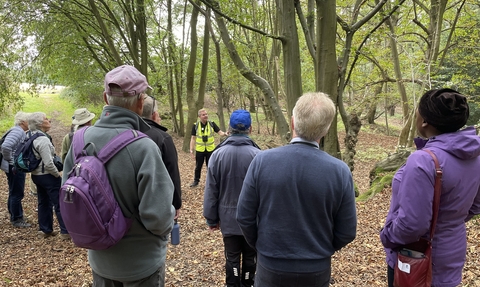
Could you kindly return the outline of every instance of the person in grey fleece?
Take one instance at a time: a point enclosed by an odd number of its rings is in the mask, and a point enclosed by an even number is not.
[[[142,138],[130,144],[117,153],[106,165],[106,170],[116,199],[124,215],[133,219],[132,226],[124,237],[115,245],[105,250],[88,250],[88,260],[92,269],[93,281],[93,286],[165,286],[165,265],[168,237],[173,225],[175,210],[172,204],[174,187],[163,162],[158,146],[150,138]],[[146,131],[151,127],[141,118],[146,92],[149,87],[145,76],[132,66],[124,65],[116,68],[107,73],[105,77],[105,86],[104,99],[107,104],[95,124],[86,130],[84,138],[86,143],[93,142],[98,152],[113,137],[126,130],[133,130]],[[74,166],[72,148],[65,158],[63,182],[68,178],[67,172]]]
[[[294,108],[291,123],[293,138],[289,145],[264,151],[256,155],[249,168],[243,184],[238,203],[236,219],[247,241],[257,252],[257,269],[254,286],[268,287],[329,286],[331,271],[331,255],[355,239],[357,226],[354,186],[351,172],[345,163],[319,149],[320,139],[327,133],[335,114],[335,106],[328,96],[322,93],[307,93],[299,98]]]

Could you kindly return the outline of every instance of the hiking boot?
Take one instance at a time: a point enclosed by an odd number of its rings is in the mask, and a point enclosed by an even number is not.
[[[24,228],[31,227],[31,224],[28,223],[22,219],[18,219],[20,220],[17,220],[13,222],[12,223],[13,226],[19,228]]]
[[[190,187],[194,187],[198,186],[199,182],[198,181],[194,181],[190,186]]]
[[[38,231],[38,237],[41,238],[46,238],[55,236],[59,233],[57,231],[53,231],[49,233],[46,233],[42,231]]]
[[[71,236],[67,233],[68,234],[60,234],[60,238],[63,240],[71,240]]]

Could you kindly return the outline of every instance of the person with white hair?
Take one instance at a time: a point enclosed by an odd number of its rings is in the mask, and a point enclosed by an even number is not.
[[[158,111],[158,104],[155,98],[150,96],[144,100],[142,117],[144,121],[152,127],[144,133],[151,138],[157,145],[161,151],[162,159],[174,185],[174,194],[172,203],[176,210],[175,219],[177,221],[182,204],[181,191],[181,182],[180,173],[178,165],[178,154],[173,139],[167,131],[168,129],[160,124],[161,120]]]
[[[25,133],[28,129],[28,118],[29,114],[24,112],[17,112],[14,118],[14,126],[6,132],[5,138],[1,148],[3,158],[1,161],[1,169],[6,173],[9,190],[9,194],[7,203],[11,224],[15,227],[23,228],[32,226],[26,221],[24,217],[22,202],[24,197],[25,177],[25,173],[15,170],[13,164],[13,155],[18,145],[25,139],[26,135]]]
[[[60,228],[61,238],[67,240],[71,239],[69,235],[62,218],[59,205],[59,192],[61,185],[61,175],[54,163],[55,148],[47,134],[51,127],[51,123],[44,112],[35,112],[30,115],[28,122],[30,137],[37,133],[42,135],[33,140],[34,153],[37,159],[42,159],[37,168],[31,172],[31,179],[37,188],[38,212],[38,223],[39,225],[38,238],[47,238],[52,236],[56,236],[58,232],[53,230],[53,221],[52,204]]]
[[[354,186],[351,171],[344,162],[319,149],[319,141],[326,135],[335,115],[335,105],[325,93],[307,93],[299,98],[293,110],[291,125],[293,137],[289,145],[268,150],[258,153],[250,165],[243,184],[238,203],[236,218],[248,244],[257,250],[257,269],[254,286],[267,287],[319,286],[326,287],[330,285],[331,271],[331,259],[333,254],[355,239],[357,224]]]

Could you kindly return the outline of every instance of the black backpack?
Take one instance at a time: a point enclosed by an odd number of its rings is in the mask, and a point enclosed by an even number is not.
[[[11,130],[8,131],[4,134],[0,140],[0,150],[1,152],[1,147],[3,144],[7,135],[9,134]],[[0,165],[3,159],[3,154],[4,153],[0,152]]]
[[[23,142],[21,142],[18,146],[14,154],[14,166],[17,171],[25,172],[26,173],[31,172],[36,169],[39,165],[42,159],[37,159],[34,152],[35,150],[38,154],[33,145],[33,141],[37,138],[41,136],[45,136],[42,132],[38,132],[32,135],[29,131],[27,137]]]

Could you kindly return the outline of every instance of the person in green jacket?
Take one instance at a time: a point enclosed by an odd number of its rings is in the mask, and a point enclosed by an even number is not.
[[[96,114],[92,113],[85,108],[80,108],[75,111],[72,117],[72,123],[71,130],[62,140],[61,159],[63,163],[70,148],[74,132],[80,128],[86,126],[90,126],[95,115]]]

